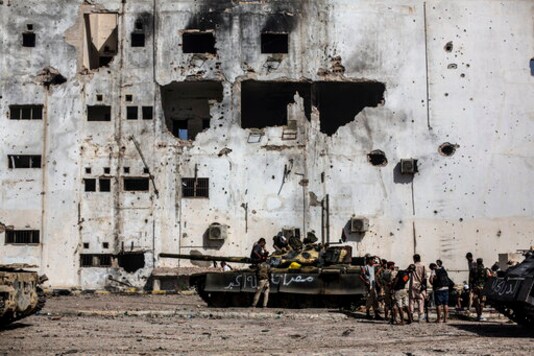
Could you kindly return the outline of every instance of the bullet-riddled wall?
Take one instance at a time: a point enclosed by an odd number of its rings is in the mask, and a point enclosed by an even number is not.
[[[160,252],[247,256],[254,241],[271,237],[283,229],[297,229],[301,236],[313,230],[319,238],[336,242],[343,236],[356,255],[375,254],[407,266],[414,251],[422,255],[425,262],[441,258],[458,279],[465,277],[465,252],[470,251],[490,264],[497,260],[497,254],[531,247],[534,241],[534,205],[529,195],[533,172],[534,95],[534,6],[530,0],[374,1],[367,0],[283,1],[242,0],[120,1],[7,1],[0,2],[0,126],[0,263],[31,263],[49,276],[52,287],[100,288],[110,277],[142,287],[155,267],[176,267],[190,262],[158,258]],[[363,220],[369,224],[357,233]]]

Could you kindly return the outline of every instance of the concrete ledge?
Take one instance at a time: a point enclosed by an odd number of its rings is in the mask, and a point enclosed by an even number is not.
[[[339,313],[304,313],[284,312],[276,311],[268,312],[261,309],[250,309],[242,311],[204,311],[148,310],[140,311],[130,310],[116,311],[94,310],[67,311],[58,313],[48,314],[55,316],[84,316],[113,317],[132,316],[136,317],[140,316],[149,317],[175,317],[183,319],[256,319],[267,320],[271,319],[306,320],[331,321],[340,321],[349,319],[347,315]]]

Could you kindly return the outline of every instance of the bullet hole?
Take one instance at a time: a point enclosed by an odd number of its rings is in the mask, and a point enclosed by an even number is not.
[[[380,150],[374,150],[367,155],[368,159],[369,162],[374,166],[386,166],[388,162],[386,156],[384,152]]]
[[[436,210],[433,211],[434,214],[438,214],[438,211]]]
[[[453,43],[454,42],[451,41],[447,42],[444,48],[445,51],[450,53],[451,51],[452,53],[453,47]]]
[[[439,146],[438,152],[444,156],[450,156],[454,155],[455,151],[460,146],[456,144],[452,144],[448,142],[446,142]]]
[[[457,64],[453,63],[450,64],[446,67],[449,69],[457,69]]]
[[[500,230],[498,230],[497,235],[496,233],[497,237],[500,237],[502,235],[502,231]]]

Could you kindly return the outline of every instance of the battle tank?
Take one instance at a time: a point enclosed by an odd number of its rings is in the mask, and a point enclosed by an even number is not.
[[[0,327],[34,314],[41,310],[45,304],[45,295],[40,285],[48,279],[45,275],[40,276],[35,272],[26,270],[23,268],[32,268],[32,266],[17,264],[0,265]]]
[[[530,327],[534,327],[534,255],[533,251],[528,251],[524,261],[500,274],[496,277],[490,278],[486,284],[484,290],[488,303],[498,311],[519,324]]]
[[[360,278],[363,258],[352,258],[352,250],[350,246],[340,246],[332,247],[322,250],[316,245],[308,245],[300,252],[276,253],[268,257],[266,262],[271,265],[271,275],[269,299],[268,307],[301,308],[349,308],[362,303],[365,292],[365,287]],[[211,307],[250,307],[257,286],[256,271],[256,265],[259,261],[244,257],[227,257],[200,255],[190,255],[161,253],[160,257],[167,258],[186,259],[200,261],[221,261],[251,265],[244,268],[225,272],[219,271],[199,273],[190,276],[190,285],[195,286],[200,297]]]

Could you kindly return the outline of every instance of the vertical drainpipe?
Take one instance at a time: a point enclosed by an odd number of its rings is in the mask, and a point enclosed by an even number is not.
[[[46,162],[48,146],[48,98],[49,90],[46,86],[43,107],[43,142],[41,154],[41,172],[42,176],[41,181],[41,218],[40,249],[40,258],[41,262],[40,271],[44,274],[43,267],[48,264],[45,261],[45,252],[48,258],[48,254],[44,247],[45,243],[48,243],[45,232],[46,232],[46,216],[47,206],[46,202],[47,184],[47,176],[46,172],[47,166]]]

